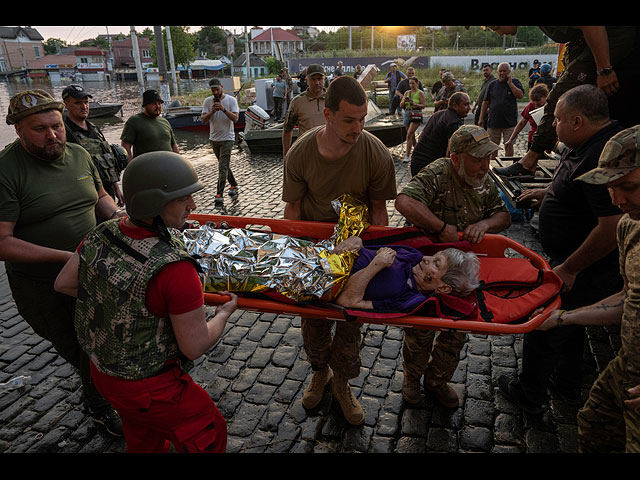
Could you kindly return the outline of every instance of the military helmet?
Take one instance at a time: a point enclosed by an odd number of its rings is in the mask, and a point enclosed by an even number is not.
[[[153,218],[159,215],[165,205],[171,201],[191,194],[204,188],[191,164],[180,155],[173,152],[163,151],[155,151],[142,154],[132,159],[124,172],[122,182],[124,198],[127,212],[130,217],[139,219],[148,218]]]

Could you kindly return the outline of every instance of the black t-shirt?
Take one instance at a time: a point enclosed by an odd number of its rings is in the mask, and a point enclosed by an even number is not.
[[[463,120],[451,107],[434,113],[427,122],[421,134],[412,154],[412,163],[418,164],[424,166],[437,159],[445,156],[449,139],[454,132],[463,124]]]
[[[545,252],[553,259],[563,261],[579,247],[598,223],[598,218],[621,214],[620,210],[612,204],[607,188],[603,185],[593,185],[580,181],[573,181],[579,176],[597,167],[598,159],[607,141],[622,129],[617,121],[613,122],[599,131],[580,147],[566,151],[554,173],[554,177],[541,205],[539,216],[539,225],[540,241]],[[602,261],[617,263],[617,252],[615,251]]]
[[[489,100],[489,108],[488,127],[493,128],[508,128],[515,127],[518,122],[518,113],[517,100],[507,82],[501,82],[497,80],[490,83],[487,89],[485,100]],[[518,79],[514,78],[512,80],[515,86],[524,92],[524,88]]]

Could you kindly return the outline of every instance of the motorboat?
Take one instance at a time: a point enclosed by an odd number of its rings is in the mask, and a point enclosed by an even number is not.
[[[365,121],[365,129],[377,137],[388,147],[394,147],[406,141],[406,130],[401,117],[385,115],[382,111],[373,101],[368,101],[368,111]],[[282,140],[283,122],[271,123],[267,121],[259,122],[254,119],[253,123],[247,120],[243,136],[250,153],[282,153]],[[257,119],[265,120],[263,110],[254,105],[248,108],[246,112],[258,113]],[[298,137],[298,128],[293,129],[292,142]]]
[[[121,110],[124,104],[120,103],[112,103],[90,102],[89,105],[89,113],[88,118],[92,118],[117,115]]]

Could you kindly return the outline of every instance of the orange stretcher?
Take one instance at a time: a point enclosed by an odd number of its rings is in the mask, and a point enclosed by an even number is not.
[[[561,307],[559,294],[562,283],[552,271],[547,261],[535,252],[507,237],[495,234],[487,234],[481,243],[471,245],[471,250],[482,258],[507,258],[505,254],[506,249],[511,249],[550,278],[549,290],[557,293],[550,294],[539,308],[544,308],[541,312],[516,323],[499,323],[488,321],[483,321],[479,314],[467,319],[458,319],[420,316],[411,314],[392,318],[373,318],[365,316],[354,317],[345,314],[339,306],[332,307],[324,303],[303,305],[254,296],[239,294],[238,307],[243,310],[343,321],[352,320],[361,323],[368,323],[439,330],[454,330],[473,333],[498,335],[526,333],[538,327],[549,315],[552,311]],[[295,237],[316,240],[327,239],[333,235],[335,224],[331,223],[214,215],[193,214],[188,218],[203,225],[208,222],[220,223],[225,221],[230,228],[239,228],[272,232]],[[229,300],[229,296],[204,292],[205,304],[212,306],[223,304]],[[370,226],[366,232],[385,232],[385,228],[393,231],[392,227]]]

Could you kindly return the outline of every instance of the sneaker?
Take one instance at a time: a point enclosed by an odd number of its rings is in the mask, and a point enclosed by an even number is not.
[[[410,158],[409,156],[405,156],[403,159],[403,163],[408,163],[410,162]]]
[[[215,199],[214,198],[215,205],[221,205],[223,204],[223,200],[222,195],[216,194]]]
[[[353,394],[346,378],[336,374],[336,377],[332,385],[332,392],[340,406],[344,416],[348,423],[355,426],[362,425],[365,419],[365,414],[362,407]]]
[[[459,405],[459,398],[456,392],[448,383],[436,387],[432,387],[425,385],[425,389],[432,393],[435,396],[439,403],[447,408],[457,408]]]
[[[411,377],[405,373],[402,386],[402,392],[403,398],[407,403],[412,404],[418,404],[422,400],[420,389],[420,379]]]
[[[228,193],[230,196],[234,196],[238,195],[238,186],[231,186]]]
[[[94,423],[102,425],[111,436],[122,437],[123,435],[122,423],[120,418],[116,411],[110,406],[99,409],[92,409],[91,407],[87,407],[88,412]]]
[[[333,377],[333,372],[329,366],[326,366],[322,369],[314,372],[310,383],[303,393],[302,402],[303,407],[307,409],[313,409],[319,404],[323,396],[325,387],[330,383]]]
[[[493,172],[498,175],[509,178],[533,178],[536,173],[524,167],[520,162],[515,162],[507,167],[497,167],[493,168]]]
[[[542,405],[537,405],[532,403],[526,399],[521,386],[517,381],[509,379],[508,377],[503,375],[498,378],[498,385],[499,389],[506,398],[519,407],[525,412],[534,415],[541,415],[545,410]]]

